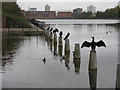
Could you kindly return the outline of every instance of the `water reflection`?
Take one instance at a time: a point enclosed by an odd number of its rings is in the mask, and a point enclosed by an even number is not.
[[[80,73],[80,60],[73,58],[73,61],[75,69],[75,73],[78,74]]]
[[[70,66],[73,65],[73,64],[70,60],[73,58],[71,54],[73,52],[64,52],[63,47],[61,48],[60,46],[59,49],[57,44],[53,42],[55,40],[49,41],[49,44],[50,50],[48,48],[46,50],[46,43],[44,39],[44,36],[36,36],[34,37],[27,37],[27,42],[25,39],[26,37],[21,37],[23,38],[17,37],[13,38],[12,40],[8,37],[6,41],[7,43],[6,45],[4,42],[3,46],[4,50],[3,54],[4,56],[8,55],[8,52],[11,51],[15,51],[15,53],[13,54],[13,58],[12,60],[14,61],[14,54],[16,54],[17,51],[20,47],[23,42],[25,44],[20,48],[26,49],[26,51],[21,51],[20,56],[18,54],[20,61],[20,62],[14,62],[14,64],[14,66],[12,61],[10,62],[3,62],[2,65],[5,71],[6,69],[6,67],[13,65],[12,68],[15,70],[11,71],[15,73],[9,73],[9,70],[6,74],[7,77],[4,77],[4,84],[8,84],[8,88],[13,82],[14,83],[19,82],[20,83],[18,87],[21,87],[24,83],[25,85],[23,86],[28,87],[33,85],[35,86],[41,84],[44,86],[41,87],[47,87],[45,86],[52,87],[52,85],[55,84],[57,84],[56,88],[57,87],[60,87],[70,85],[67,87],[72,87],[76,86],[77,88],[84,87],[89,87],[88,85],[88,81],[91,89],[91,90],[95,90],[97,86],[97,82],[99,82],[98,85],[98,86],[102,86],[101,83],[105,84],[105,85],[106,87],[112,85],[111,87],[115,87],[114,86],[112,82],[108,83],[104,83],[104,78],[106,77],[100,78],[102,80],[97,81],[97,72],[100,75],[105,73],[100,73],[96,71],[98,70],[91,70],[87,71],[86,69],[87,63],[88,60],[85,58],[89,58],[89,55],[87,55],[88,51],[89,50],[85,49],[81,50],[83,59],[82,57],[83,62],[82,63],[81,62],[82,66],[81,68],[80,61],[78,61],[73,59],[74,62],[74,67]],[[85,40],[90,37],[85,34],[87,33],[83,33],[81,32],[87,32],[87,25],[78,25],[73,27],[74,30],[70,29],[68,24],[68,27],[64,30],[63,26],[63,31],[68,32],[67,29],[72,34],[70,37],[70,49],[73,50],[72,46],[75,44],[76,40],[78,40],[80,44],[81,42],[81,41]],[[101,60],[99,60],[99,68],[105,72],[103,69],[104,68],[106,69],[106,73],[109,77],[109,69],[111,70],[111,68],[114,69],[112,66],[114,62],[110,63],[111,61],[111,56],[109,59],[109,63],[107,60],[108,53],[105,52],[110,52],[112,49],[113,53],[115,51],[108,46],[106,50],[100,48],[97,53],[99,53],[98,58],[102,59],[104,60],[102,64],[105,64],[109,66],[105,67],[101,67],[104,65],[101,65]],[[106,39],[106,40],[108,44],[112,37],[107,39],[105,35],[104,38],[100,32],[98,32],[96,36],[98,35],[99,37],[101,34],[101,38],[102,38]],[[30,56],[34,59],[29,60],[29,59],[25,57],[29,54],[25,54],[29,52],[29,51],[27,47],[29,47],[31,55]],[[9,76],[13,76],[15,77],[12,82],[12,83],[5,83],[8,81],[6,80],[10,79]],[[64,62],[66,63],[61,64],[60,65],[59,60],[62,56],[64,53]],[[22,80],[21,80],[22,77],[19,77],[19,70],[20,70],[23,72],[21,76],[23,75],[24,76]],[[46,61],[41,61],[44,57],[49,59],[46,64]],[[77,75],[77,79],[71,73],[75,73],[74,72],[79,75]],[[52,55],[54,53],[55,56],[58,53],[60,57],[60,58],[58,56],[57,58]],[[113,57],[117,53],[108,54]],[[64,72],[64,69],[67,70],[65,69],[69,70],[70,74],[67,73],[69,72]],[[89,29],[92,28],[94,28],[94,26],[88,25]],[[103,50],[105,55],[104,55],[101,53],[98,52],[102,50]],[[23,79],[25,79],[29,80],[23,83],[22,81]],[[40,60],[35,61],[34,58],[38,58]],[[30,77],[25,76],[28,73],[29,73]],[[75,85],[74,86],[75,82],[80,83],[82,84],[77,84]],[[77,27],[77,34],[75,31],[74,33],[76,27]],[[41,83],[43,83],[42,80],[43,80],[45,81],[44,85]],[[32,85],[29,84],[30,80],[32,83]],[[48,78],[46,80],[44,77],[44,76]],[[22,66],[22,62],[23,63],[27,64],[25,65],[23,64]],[[110,43],[109,45],[113,46],[111,45],[114,45]],[[16,73],[18,73],[18,76],[16,76]],[[73,84],[72,82],[68,82],[71,81],[72,78]],[[53,84],[51,83],[49,82],[53,81],[53,83]],[[15,41],[17,44],[14,45]],[[57,76],[59,73],[60,77]],[[74,38],[71,36],[75,36],[75,38]],[[53,53],[49,52],[51,50]],[[44,63],[46,65],[41,65]],[[72,67],[73,68],[74,71],[72,71]],[[87,79],[85,78],[89,77],[89,79]],[[85,80],[85,82],[84,82],[81,80]],[[31,65],[34,65],[32,68]],[[60,83],[59,86],[57,83]],[[107,29],[105,27],[105,29],[103,31]],[[58,47],[58,51],[57,53],[57,49]],[[30,71],[27,69],[31,69]],[[71,78],[70,80],[67,79],[70,78]],[[79,33],[78,32],[79,31],[80,32],[82,33]],[[113,62],[113,58],[112,57],[112,60]],[[31,64],[29,63],[34,62]],[[19,63],[21,63],[21,64],[20,66]],[[59,27],[61,26],[59,25],[58,25]],[[97,28],[96,25],[95,28]],[[93,32],[92,29],[91,32]],[[104,56],[102,57],[101,57],[102,55]],[[16,63],[17,63],[17,65],[15,65]],[[111,67],[109,68],[108,68],[106,67]],[[66,74],[67,76],[67,77],[65,76]],[[64,80],[61,79],[65,78],[64,79]],[[112,78],[111,78],[112,80],[114,79]],[[84,37],[81,36],[86,36]],[[39,51],[41,50],[42,52]],[[102,58],[107,58],[105,59]],[[37,44],[37,48],[36,46]],[[23,55],[23,59],[22,57]],[[62,66],[63,64],[63,68]]]
[[[119,90],[120,88],[120,64],[117,64],[117,68],[116,72],[117,70],[116,79],[116,90]]]
[[[68,71],[70,69],[69,62],[70,56],[70,52],[66,52],[64,56],[65,64],[65,65]]]
[[[93,70],[89,69],[89,80],[90,90],[96,90],[97,82],[97,70]]]

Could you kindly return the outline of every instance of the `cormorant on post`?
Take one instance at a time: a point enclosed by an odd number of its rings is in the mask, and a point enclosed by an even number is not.
[[[56,33],[56,30],[53,30],[53,33]]]
[[[46,62],[46,58],[43,59],[44,65]]]
[[[48,27],[47,30],[50,30],[50,27]]]
[[[60,31],[56,28],[55,27],[56,32],[58,32]]]
[[[65,40],[69,37],[70,33],[68,32],[64,39]]]
[[[92,42],[84,41],[84,42],[81,47],[81,48],[86,47],[91,47],[91,49],[95,51],[96,46],[101,47],[102,46],[106,47],[105,43],[101,40],[97,42],[94,41],[94,37],[92,37]]]
[[[51,26],[50,30],[52,33],[53,28]]]
[[[63,34],[63,32],[61,30],[59,34],[61,37]]]

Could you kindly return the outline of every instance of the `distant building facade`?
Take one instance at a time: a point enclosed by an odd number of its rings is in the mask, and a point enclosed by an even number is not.
[[[87,12],[97,13],[96,12],[96,7],[92,5],[89,5],[87,8]]]
[[[77,9],[73,9],[73,17],[76,18],[79,13],[80,15],[83,11],[82,8],[75,8]]]
[[[73,13],[69,11],[67,12],[58,12],[57,18],[66,19],[72,19],[73,17]]]
[[[56,12],[54,11],[37,11],[29,12],[31,11],[26,11],[26,15],[25,15],[27,19],[33,19],[31,18],[40,19],[55,19],[56,17]]]
[[[50,11],[50,6],[48,5],[45,6],[45,11]]]

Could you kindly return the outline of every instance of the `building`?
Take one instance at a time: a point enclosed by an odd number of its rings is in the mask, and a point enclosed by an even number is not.
[[[66,19],[72,19],[73,17],[73,13],[69,11],[67,12],[58,12],[57,18]]]
[[[50,11],[50,6],[48,5],[45,6],[45,11]]]
[[[73,13],[79,14],[83,12],[82,8],[75,8],[77,9],[73,9]]]
[[[33,19],[31,18],[40,19],[55,19],[56,17],[56,12],[54,11],[37,11],[29,12],[31,11],[26,11],[26,15],[25,15],[27,19]]]
[[[82,8],[75,8],[77,9],[73,9],[73,17],[76,18],[77,18],[77,15],[82,13],[83,12]]]
[[[96,7],[92,5],[89,5],[87,8],[87,12],[97,13],[96,12]]]

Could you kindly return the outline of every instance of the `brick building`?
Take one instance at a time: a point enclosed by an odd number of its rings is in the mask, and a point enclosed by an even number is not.
[[[56,18],[56,12],[54,11],[26,11],[26,14],[25,15],[27,19],[33,19],[31,18],[40,19],[52,19]]]
[[[71,12],[58,12],[57,18],[66,19],[72,19],[73,17],[73,13]]]

